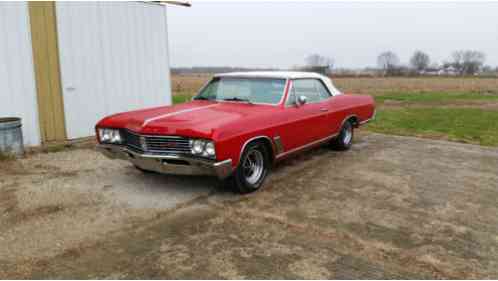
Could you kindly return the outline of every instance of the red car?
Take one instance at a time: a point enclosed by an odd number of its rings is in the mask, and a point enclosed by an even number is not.
[[[343,94],[334,87],[330,79],[319,74],[304,72],[241,72],[215,75],[199,92],[191,102],[172,106],[165,106],[116,114],[103,119],[96,126],[98,149],[109,157],[128,160],[139,170],[169,174],[196,175],[213,175],[228,181],[242,193],[252,192],[260,188],[274,163],[292,154],[314,146],[326,143],[337,150],[346,150],[351,147],[354,129],[374,118],[375,109],[373,97],[365,95]]]

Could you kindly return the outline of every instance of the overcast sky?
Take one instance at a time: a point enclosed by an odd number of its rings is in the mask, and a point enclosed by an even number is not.
[[[498,67],[498,2],[490,3],[443,3],[413,2],[405,3],[327,2],[298,3],[294,2],[252,3],[245,2],[239,3],[197,1],[193,0],[191,8],[168,6],[168,22],[171,66],[232,66],[255,67],[278,67],[283,68],[304,64],[304,59],[308,54],[317,53],[334,58],[336,66],[354,68],[376,65],[376,57],[382,51],[391,50],[397,53],[403,63],[407,63],[414,50],[419,49],[428,53],[433,61],[440,62],[450,57],[452,51],[459,49],[473,49],[483,51],[487,58],[486,63]]]

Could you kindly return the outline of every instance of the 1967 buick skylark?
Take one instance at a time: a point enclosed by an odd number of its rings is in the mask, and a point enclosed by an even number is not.
[[[297,72],[241,72],[215,75],[190,102],[178,105],[153,108],[116,114],[105,118],[96,125],[98,147],[107,157],[128,160],[138,169],[145,172],[188,175],[213,175],[222,180],[228,181],[242,193],[252,192],[260,188],[269,172],[272,164],[292,154],[314,146],[327,143],[333,148],[340,150],[347,150],[352,146],[353,130],[373,118],[375,112],[374,101],[371,96],[344,94],[335,88],[329,78],[315,73]]]

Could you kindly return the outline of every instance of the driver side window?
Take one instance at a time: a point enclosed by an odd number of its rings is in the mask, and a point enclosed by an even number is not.
[[[292,88],[290,92],[289,91],[289,96],[287,100],[286,105],[290,105],[294,104],[297,97],[301,96],[305,96],[308,103],[314,103],[319,102],[327,97],[331,97],[330,96],[327,91],[327,96],[325,96],[323,85],[316,79],[297,79],[293,81]],[[322,89],[319,89],[321,85]]]

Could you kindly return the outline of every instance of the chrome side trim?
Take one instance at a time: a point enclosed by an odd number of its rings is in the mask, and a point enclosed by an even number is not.
[[[368,118],[370,119],[366,119],[360,122],[359,121],[359,125],[363,125],[371,121],[372,120],[374,119],[372,118]]]
[[[275,136],[274,139],[274,141],[276,149],[276,153],[277,155],[283,153],[284,151],[283,145],[281,141],[281,137],[279,136]]]
[[[327,137],[317,140],[307,144],[290,150],[282,153],[276,156],[276,159],[279,159],[290,154],[294,153],[299,151],[325,142],[333,138],[339,135],[337,133]]]

